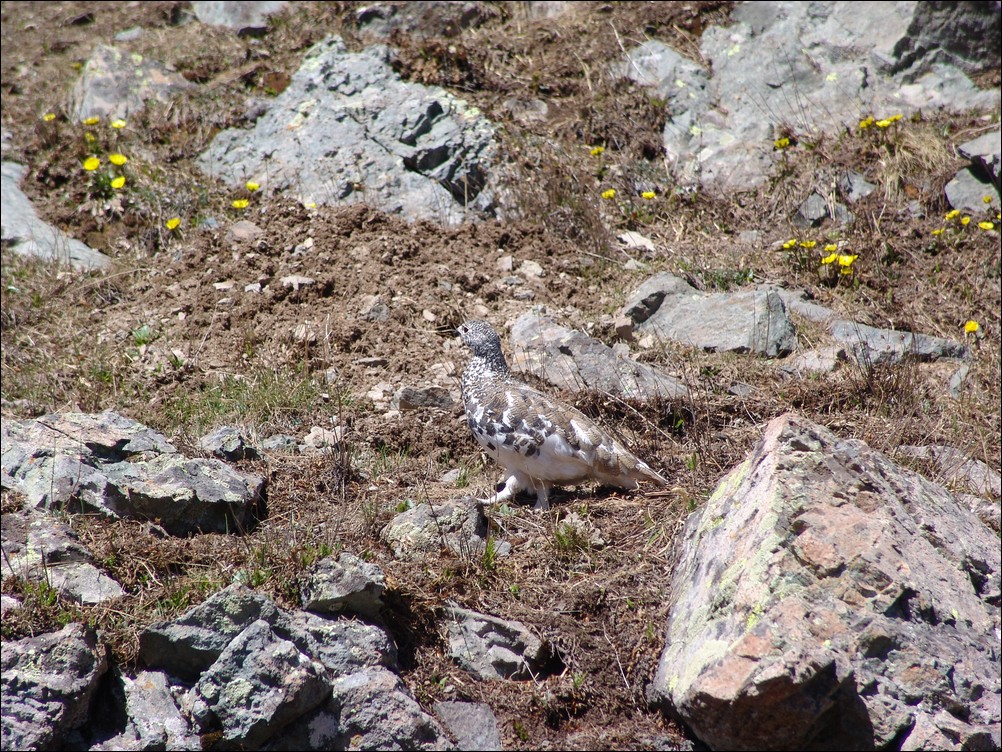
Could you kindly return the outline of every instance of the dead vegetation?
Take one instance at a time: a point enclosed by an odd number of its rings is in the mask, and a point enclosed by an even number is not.
[[[538,21],[504,4],[485,25],[452,38],[396,36],[398,70],[414,79],[457,89],[504,127],[504,145],[522,209],[522,219],[453,229],[400,222],[361,205],[310,211],[277,198],[258,202],[247,215],[232,210],[229,191],[198,174],[192,162],[218,129],[242,123],[246,96],[268,97],[295,69],[304,50],[328,33],[344,32],[355,46],[365,43],[352,21],[357,3],[299,3],[277,18],[268,36],[251,41],[195,25],[171,26],[180,4],[3,3],[3,124],[13,135],[10,156],[30,166],[24,187],[45,217],[116,258],[111,272],[83,276],[2,253],[3,416],[18,419],[64,410],[117,410],[163,431],[191,452],[199,435],[226,422],[244,425],[261,438],[281,431],[302,437],[313,425],[346,427],[342,451],[243,463],[270,479],[267,514],[243,536],[154,537],[142,524],[76,515],[68,519],[96,559],[130,594],[110,607],[81,608],[60,600],[51,589],[12,578],[3,585],[28,605],[3,623],[4,639],[51,630],[72,619],[99,626],[119,662],[135,662],[138,632],[152,622],[178,615],[230,581],[242,580],[294,606],[299,575],[320,556],[345,549],[381,564],[391,585],[390,627],[399,644],[407,683],[422,703],[461,698],[488,702],[498,716],[507,748],[652,748],[680,739],[680,730],[646,708],[644,693],[662,647],[673,542],[683,520],[755,443],[764,422],[791,409],[884,452],[903,444],[948,444],[997,468],[1000,464],[1000,266],[997,236],[972,231],[932,237],[946,210],[941,187],[959,165],[949,146],[978,134],[979,121],[932,116],[901,124],[893,144],[854,134],[798,144],[766,189],[726,198],[676,191],[659,153],[665,105],[611,78],[605,66],[627,46],[652,36],[695,56],[702,27],[726,19],[728,3],[592,3],[564,18]],[[640,455],[674,480],[668,493],[629,495],[582,487],[556,496],[552,514],[495,514],[496,535],[513,544],[511,557],[442,555],[416,564],[395,560],[378,537],[382,526],[405,505],[487,490],[498,472],[479,455],[458,413],[414,411],[389,419],[364,396],[377,382],[418,383],[438,364],[461,372],[463,358],[451,332],[479,298],[499,325],[527,310],[496,282],[499,251],[547,268],[534,299],[569,324],[612,338],[599,324],[650,271],[670,270],[711,291],[763,281],[810,289],[820,302],[859,322],[959,339],[968,318],[980,321],[967,378],[958,400],[945,387],[957,364],[911,362],[897,367],[850,367],[805,381],[780,376],[774,362],[666,348],[642,354],[691,388],[687,404],[624,404],[606,395],[563,395],[625,434]],[[93,197],[79,170],[83,132],[62,110],[66,90],[94,45],[135,24],[153,30],[137,43],[141,54],[170,63],[205,91],[173,107],[152,107],[131,124],[121,146],[136,158],[135,185],[120,208],[80,211]],[[556,644],[564,671],[543,682],[477,684],[443,656],[442,607],[446,601],[524,622]],[[843,166],[863,171],[882,188],[853,208],[858,220],[839,238],[866,252],[852,281],[824,279],[794,251],[773,250],[794,233],[787,220],[801,199]],[[310,237],[320,250],[295,270],[318,279],[315,287],[221,308],[214,281],[287,273],[288,250]],[[659,251],[639,256],[649,272],[629,272],[612,236],[627,228],[654,239]],[[230,249],[223,237],[229,223],[246,217],[262,227],[268,246],[254,255]],[[362,294],[395,301],[388,322],[366,323],[356,315]],[[510,103],[539,97],[551,105],[544,119],[517,118]],[[571,512],[590,521],[602,542],[561,526]],[[804,341],[824,340],[825,332],[798,321]],[[443,472],[461,468],[459,487],[438,483]],[[163,227],[172,215],[190,218],[177,234]],[[291,336],[306,321],[318,332],[313,340]],[[196,229],[208,217],[219,218],[220,230]],[[620,201],[601,199],[605,186],[615,186]],[[906,201],[918,201],[924,218],[905,211]],[[758,243],[740,240],[743,230],[759,230]],[[5,494],[4,512],[18,508],[18,498]]]

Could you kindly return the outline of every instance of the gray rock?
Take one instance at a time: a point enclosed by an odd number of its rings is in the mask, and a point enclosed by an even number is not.
[[[799,353],[783,364],[782,371],[801,377],[815,373],[831,373],[850,359],[850,354],[843,345],[836,345],[814,349]]]
[[[778,4],[738,3],[727,27],[708,27],[699,48],[713,75],[700,77],[678,61],[678,54],[653,42],[628,52],[626,62],[615,65],[616,72],[633,67],[632,79],[654,86],[669,102],[669,117],[664,130],[664,145],[676,178],[681,184],[727,189],[750,188],[767,181],[780,154],[772,145],[779,127],[790,124],[832,133],[857,126],[860,113],[870,112],[880,117],[937,109],[964,111],[972,109],[999,110],[999,90],[979,90],[966,75],[998,67],[999,14],[993,5],[967,6],[913,2],[885,3],[790,2]]]
[[[493,126],[471,106],[442,89],[403,82],[388,63],[392,52],[386,46],[376,45],[350,53],[341,40],[331,37],[315,45],[307,54],[289,87],[272,101],[271,109],[257,120],[252,131],[230,129],[219,134],[198,161],[204,171],[234,185],[253,178],[269,193],[289,191],[302,201],[337,204],[362,202],[409,219],[431,219],[454,224],[471,217],[467,210],[492,211],[495,199],[489,184],[496,150]]]
[[[300,647],[322,663],[333,676],[347,675],[369,667],[381,666],[395,672],[399,668],[397,651],[393,641],[383,628],[352,619],[339,619],[297,610],[289,615],[289,633]]]
[[[841,225],[850,223],[855,217],[840,202],[831,202],[825,197],[815,191],[802,203],[792,218],[792,224],[799,228],[819,227],[825,220],[829,219]]]
[[[840,440],[826,429],[789,414],[769,422],[759,446],[724,478],[704,506],[687,520],[670,586],[671,598],[665,648],[649,693],[651,701],[671,708],[712,748],[858,749],[898,744],[924,717],[936,724],[940,711],[961,715],[980,735],[998,726],[1002,691],[998,645],[1000,551],[997,537],[944,489],[895,464],[857,440]]]
[[[439,36],[450,38],[459,35],[463,30],[478,27],[491,18],[496,18],[498,12],[485,3],[463,1],[457,2],[446,2],[432,0],[419,3],[400,3],[382,2],[363,6],[356,11],[356,24],[359,32],[366,37],[392,42],[391,34],[403,34],[420,39]]]
[[[554,656],[549,643],[539,639],[520,622],[503,620],[496,617],[457,607],[450,607],[445,610],[449,644],[449,655],[465,669],[482,680],[499,679],[528,680],[547,676]]]
[[[147,101],[152,100],[160,103],[167,104],[192,85],[173,69],[157,62],[144,59],[141,55],[106,45],[98,45],[91,54],[71,94],[71,112],[74,119],[81,120],[91,117],[124,118],[145,108]]]
[[[166,674],[159,671],[141,671],[133,678],[119,673],[115,678],[116,682],[112,692],[126,716],[126,726],[123,731],[110,738],[89,748],[94,752],[101,750],[193,750],[202,750],[201,740],[179,709]]]
[[[619,355],[610,347],[580,332],[562,327],[548,317],[524,314],[512,326],[511,343],[513,350],[512,366],[514,370],[535,375],[559,388],[569,391],[591,390],[628,399],[647,400],[659,398],[676,399],[688,397],[688,389],[676,379],[649,366]]]
[[[452,408],[454,404],[453,398],[448,389],[438,386],[417,387],[413,386],[406,386],[399,389],[395,394],[390,404],[394,409],[405,410],[412,410],[424,408],[434,408],[447,410]]]
[[[476,499],[466,497],[438,504],[422,503],[396,515],[383,529],[380,536],[390,547],[397,558],[415,560],[438,554],[444,546],[460,557],[480,556],[485,550],[489,527],[481,502]],[[510,544],[500,542],[498,552],[499,556],[510,551]]]
[[[265,439],[260,442],[260,448],[266,452],[283,452],[293,454],[298,452],[298,443],[294,437],[286,434],[276,434]]]
[[[32,582],[44,582],[69,599],[85,605],[98,604],[121,597],[126,593],[115,580],[93,564],[90,554],[80,542],[69,526],[54,517],[33,511],[23,513],[7,513],[2,516],[2,544],[3,556],[0,566],[3,578],[15,575]]]
[[[57,632],[2,643],[2,712],[0,716],[3,749],[61,749],[67,733],[85,724],[100,680],[108,667],[107,652],[93,630],[80,624],[72,623]]]
[[[990,206],[997,211],[999,206],[999,193],[995,185],[986,178],[983,172],[972,167],[968,167],[959,171],[947,184],[944,189],[947,199],[951,206],[957,209],[974,213],[980,213]],[[991,204],[985,204],[984,199],[987,195],[991,200]]]
[[[936,481],[962,492],[966,492],[988,498],[998,499],[1002,498],[1002,476],[983,462],[971,458],[956,448],[942,445],[929,446],[901,446],[896,450],[901,456],[932,462],[940,475]]]
[[[276,633],[269,622],[257,619],[232,640],[216,661],[199,679],[182,703],[205,734],[219,728],[223,742],[243,748],[258,748],[284,726],[327,701],[331,695],[331,679],[325,667],[304,653],[293,643]]]
[[[291,725],[267,745],[266,750],[339,750],[343,749],[414,750],[456,750],[436,720],[424,712],[397,676],[383,667],[370,667],[338,678],[333,682],[333,697],[329,703]]]
[[[9,247],[19,254],[68,264],[77,269],[86,270],[102,268],[110,262],[110,258],[48,224],[40,218],[30,200],[19,187],[27,168],[11,162],[3,162],[0,180],[0,214],[2,218],[2,240],[4,248]]]
[[[326,557],[316,564],[306,576],[301,588],[300,596],[302,606],[309,611],[332,614],[342,611],[357,613],[371,618],[377,616],[383,605],[382,596],[385,590],[385,576],[379,567],[348,553],[342,553],[336,561],[331,557]]]
[[[838,181],[838,186],[842,196],[851,203],[858,201],[872,193],[878,187],[866,180],[864,175],[854,170],[846,170]]]
[[[259,476],[238,472],[219,460],[187,460],[161,435],[142,425],[112,412],[95,415],[72,413],[49,415],[30,421],[4,421],[2,428],[2,471],[0,477],[3,486],[23,492],[32,506],[76,511],[82,509],[98,511],[109,516],[157,520],[172,535],[185,535],[197,532],[240,532],[250,524],[253,511],[265,494],[265,480]]]
[[[621,313],[634,322],[636,331],[656,338],[710,351],[750,352],[771,357],[782,356],[797,348],[797,338],[780,293],[769,287],[729,293],[701,293],[673,275],[661,273],[644,282],[629,298]]]
[[[921,334],[876,328],[850,321],[836,320],[830,326],[830,332],[836,341],[850,345],[853,355],[860,364],[865,366],[897,363],[907,359],[930,361],[945,358],[965,358],[970,354],[967,346],[959,342]]]
[[[250,445],[248,440],[238,428],[229,426],[222,426],[199,439],[200,448],[218,458],[226,461],[255,460],[261,458],[256,449]]]
[[[949,380],[948,388],[951,397],[955,399],[959,399],[962,393],[962,389],[970,370],[970,365],[964,362],[953,374]]]
[[[459,748],[468,751],[498,752],[503,749],[496,717],[488,705],[482,703],[448,701],[435,703],[433,710],[456,740]]]
[[[274,625],[282,624],[287,617],[270,599],[241,585],[231,585],[215,594],[177,619],[156,624],[143,631],[139,637],[139,655],[149,668],[160,668],[172,675],[188,679],[195,679],[215,662],[232,640],[248,626],[258,620]]]
[[[0,594],[0,616],[6,616],[8,613],[12,613],[18,609],[23,605],[19,599],[13,596],[3,593],[5,594]]]
[[[258,33],[267,29],[268,21],[266,17],[283,9],[288,4],[283,0],[257,0],[238,2],[215,0],[197,0],[191,3],[192,10],[199,21],[203,24],[226,27],[244,33]]]
[[[957,148],[958,153],[964,158],[969,160],[994,183],[996,190],[994,208],[998,209],[998,198],[997,193],[1000,189],[1000,169],[1002,169],[1002,131],[995,130],[963,144]]]

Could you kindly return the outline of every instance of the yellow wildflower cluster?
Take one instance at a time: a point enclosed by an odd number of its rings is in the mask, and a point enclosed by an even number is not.
[[[787,137],[783,137],[774,141],[774,149],[781,150],[785,149],[791,145],[791,140]]]
[[[165,223],[167,230],[173,232],[179,227],[181,223],[181,219],[178,217],[174,217],[167,220]]]
[[[859,122],[859,126],[860,130],[865,130],[874,125],[882,130],[888,128],[893,124],[901,120],[903,115],[899,114],[895,114],[890,117],[877,120],[873,116],[869,116]]]
[[[646,200],[651,200],[656,197],[656,193],[653,191],[645,191],[641,193],[641,197]]]
[[[601,156],[604,152],[604,146],[598,145],[590,148],[590,156]]]
[[[246,199],[236,199],[231,202],[231,206],[236,209],[242,210],[249,206],[249,201]]]
[[[616,190],[611,188],[606,190],[601,193],[601,197],[606,200],[612,200],[616,195]]]
[[[964,330],[965,334],[976,334],[980,331],[980,326],[978,322],[974,320],[968,320],[964,326]]]
[[[854,264],[859,257],[859,254],[844,253],[840,252],[838,243],[826,243],[821,250],[822,255],[817,259],[820,263],[820,269],[823,270],[829,267],[838,268],[840,276],[848,276],[854,274]],[[781,244],[784,250],[798,249],[796,250],[813,251],[818,245],[818,241],[812,240],[804,240],[792,238]],[[810,259],[804,259],[810,264]]]
[[[942,227],[932,230],[931,234],[936,237],[943,235],[949,224],[958,219],[957,224],[964,228],[970,225],[972,221],[972,217],[967,214],[963,214],[959,209],[953,209],[944,215],[944,220],[947,224]],[[976,222],[976,226],[983,231],[993,231],[996,226],[990,217],[983,220]],[[992,196],[986,195],[982,199],[985,204],[990,204],[992,201]],[[1002,215],[996,214],[995,220],[1002,219]]]

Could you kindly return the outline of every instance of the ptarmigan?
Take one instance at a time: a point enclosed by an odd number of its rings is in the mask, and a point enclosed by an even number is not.
[[[552,484],[574,484],[589,480],[634,490],[642,479],[666,486],[668,481],[641,461],[613,436],[575,408],[545,395],[514,378],[503,354],[500,338],[489,323],[471,319],[457,328],[462,340],[472,351],[473,356],[463,374],[461,383],[467,421],[476,439],[507,472],[492,501],[506,501],[523,490],[533,490],[537,496],[536,509],[549,509],[548,494]]]

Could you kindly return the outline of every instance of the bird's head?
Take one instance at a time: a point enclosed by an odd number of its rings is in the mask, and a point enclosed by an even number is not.
[[[492,370],[504,371],[508,370],[502,349],[500,337],[489,323],[481,320],[469,320],[457,327],[457,331],[463,343],[470,348],[474,356],[487,362]]]
[[[499,336],[490,324],[481,320],[468,320],[457,327],[457,331],[463,343],[471,349],[475,355],[485,355],[494,350],[500,350],[501,344]]]

